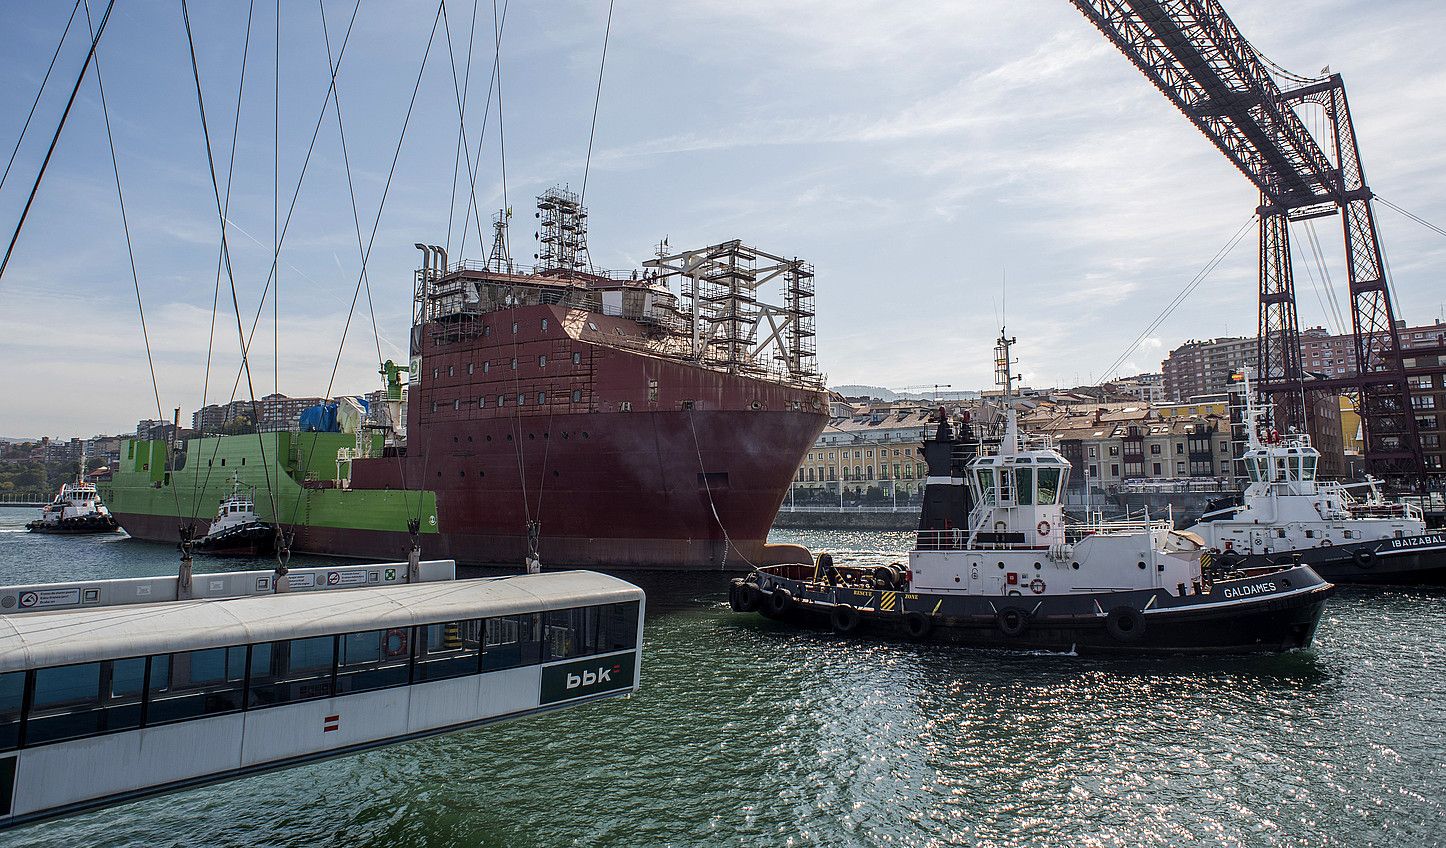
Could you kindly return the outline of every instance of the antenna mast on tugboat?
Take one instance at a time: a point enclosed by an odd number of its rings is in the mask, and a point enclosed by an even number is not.
[[[1007,337],[1005,328],[1002,326],[995,350],[995,383],[1004,389],[1005,432],[1001,446],[1001,453],[1007,452],[1003,448],[1008,445],[1007,453],[1013,453],[1018,450],[1019,443],[1016,412],[1013,403],[1012,387],[1015,377],[1012,373],[1011,347],[1018,339]]]

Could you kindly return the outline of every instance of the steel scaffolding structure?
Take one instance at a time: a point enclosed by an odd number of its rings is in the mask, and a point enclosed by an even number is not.
[[[750,247],[736,239],[703,248],[669,253],[664,242],[657,258],[643,263],[662,281],[676,276],[679,283],[680,307],[694,360],[738,373],[761,372],[800,378],[817,377],[814,320],[814,272],[812,266],[797,258],[787,258]],[[769,303],[759,298],[761,288],[776,280],[781,286],[782,306]]]

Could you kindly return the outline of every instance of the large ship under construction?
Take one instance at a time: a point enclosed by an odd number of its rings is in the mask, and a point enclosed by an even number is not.
[[[498,213],[488,260],[449,263],[443,248],[419,244],[423,259],[415,277],[410,367],[385,366],[388,414],[364,417],[347,432],[281,432],[130,443],[102,495],[123,528],[134,538],[176,543],[183,528],[204,535],[214,505],[237,485],[255,487],[257,516],[289,535],[293,552],[385,559],[404,557],[416,540],[424,557],[516,566],[536,557],[546,567],[719,569],[797,559],[798,550],[766,544],[769,529],[802,457],[827,423],[828,399],[815,363],[812,266],[732,241],[694,250],[670,251],[665,241],[641,270],[620,273],[595,269],[586,252],[587,213],[574,193],[554,188],[538,198],[536,267],[518,267],[507,250],[508,212]]]

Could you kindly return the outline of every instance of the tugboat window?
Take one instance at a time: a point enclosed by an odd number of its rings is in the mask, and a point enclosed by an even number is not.
[[[1033,469],[1017,468],[1015,472],[1016,486],[1016,503],[1020,505],[1029,505],[1033,503]]]
[[[994,470],[991,468],[980,468],[977,472],[977,477],[979,489],[979,497],[981,504],[993,504],[995,500]]]
[[[1060,480],[1062,469],[1058,468],[1039,468],[1038,473],[1038,498],[1037,502],[1041,505],[1049,505],[1057,502],[1060,488]]]

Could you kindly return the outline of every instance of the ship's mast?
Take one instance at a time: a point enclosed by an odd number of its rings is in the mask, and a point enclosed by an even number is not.
[[[1012,390],[1014,380],[1018,379],[1012,374],[1011,346],[1018,340],[1006,336],[1005,329],[1001,326],[1001,334],[996,343],[995,354],[995,384],[1003,387],[1006,421],[1005,432],[1000,448],[1000,455],[1013,455],[1018,451],[1019,445],[1017,418]]]
[[[489,270],[506,273],[511,273],[513,269],[513,263],[510,253],[508,237],[508,224],[512,214],[512,208],[508,207],[497,212],[492,218],[493,240],[487,263]]]

